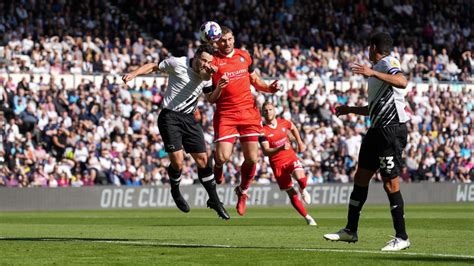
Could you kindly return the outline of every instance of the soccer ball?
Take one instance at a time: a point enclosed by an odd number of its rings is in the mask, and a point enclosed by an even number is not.
[[[219,24],[213,21],[207,21],[201,26],[200,31],[200,36],[202,41],[205,42],[214,42],[220,40],[222,33],[221,26],[220,28]]]

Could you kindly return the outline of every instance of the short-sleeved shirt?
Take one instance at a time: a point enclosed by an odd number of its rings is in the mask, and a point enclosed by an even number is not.
[[[210,80],[206,81],[201,78],[199,74],[194,71],[191,66],[187,64],[187,57],[171,57],[164,60],[159,64],[159,70],[169,74],[168,86],[165,92],[162,107],[173,111],[188,114],[190,114],[194,112],[200,95],[206,87],[212,87],[212,81]]]
[[[271,149],[283,146],[287,142],[289,142],[288,135],[288,131],[292,129],[292,123],[287,120],[278,118],[277,121],[276,126],[266,124],[263,126],[264,134],[263,136],[259,138],[259,142],[268,142]],[[298,160],[297,156],[293,149],[290,146],[289,150],[282,150],[275,154],[269,157],[270,163],[273,167],[279,167]]]
[[[243,110],[255,107],[255,101],[250,89],[250,75],[253,71],[252,60],[248,52],[239,49],[235,49],[230,55],[223,55],[219,53],[214,55],[213,64],[218,67],[218,71],[212,75],[213,86],[216,87],[221,77],[225,74],[229,79],[228,85],[223,89],[219,98],[217,101],[217,112],[221,113],[230,112],[237,110]]]
[[[405,110],[406,103],[401,89],[396,88],[385,82],[374,77],[370,77],[368,80],[368,92],[369,110],[371,122],[371,127],[378,128],[404,123],[409,120]],[[377,62],[373,67],[374,70],[384,73],[394,75],[400,72],[400,63],[395,57],[387,56]]]

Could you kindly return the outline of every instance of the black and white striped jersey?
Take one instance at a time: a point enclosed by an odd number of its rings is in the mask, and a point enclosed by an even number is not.
[[[371,127],[378,128],[404,123],[409,120],[409,119],[405,111],[406,103],[401,89],[396,88],[381,80],[371,76],[368,80],[368,93],[369,111],[371,123]],[[376,71],[393,75],[401,72],[399,62],[395,57],[387,56],[377,62],[372,68]]]
[[[212,80],[205,81],[193,70],[191,66],[187,64],[187,57],[171,57],[166,59],[159,64],[159,70],[169,74],[168,86],[165,92],[163,101],[162,108],[187,114],[190,114],[194,112],[200,95],[205,87],[212,87]]]

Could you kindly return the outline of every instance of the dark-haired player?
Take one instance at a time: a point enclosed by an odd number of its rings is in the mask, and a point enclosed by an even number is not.
[[[211,65],[215,48],[207,44],[199,47],[189,65],[186,57],[171,57],[158,64],[154,63],[147,64],[122,77],[125,83],[140,75],[145,75],[157,70],[168,73],[169,77],[168,86],[164,96],[163,105],[158,120],[159,131],[164,142],[166,152],[168,152],[171,162],[167,169],[170,179],[172,196],[178,208],[184,212],[189,212],[189,206],[181,194],[179,188],[184,157],[183,149],[193,157],[198,167],[198,176],[201,183],[205,188],[209,196],[207,206],[215,210],[221,218],[226,219],[230,218],[219,198],[216,191],[216,185],[212,168],[208,166],[208,159],[206,151],[206,146],[201,125],[194,117],[194,113],[198,99],[204,89],[212,87],[211,74],[212,70]]]
[[[371,126],[363,140],[361,146],[353,191],[350,197],[347,226],[336,233],[323,235],[326,240],[353,242],[358,241],[357,231],[360,213],[367,198],[369,182],[378,169],[384,181],[384,188],[388,196],[393,223],[396,233],[395,237],[382,248],[383,251],[396,251],[408,248],[410,244],[405,228],[404,211],[404,203],[399,187],[399,175],[402,164],[402,154],[407,142],[407,128],[405,124],[409,119],[405,111],[405,100],[401,90],[407,87],[407,80],[401,72],[399,62],[396,58],[389,56],[392,48],[392,38],[387,33],[376,33],[370,38],[369,57],[374,64],[372,68],[357,64],[352,67],[353,72],[368,77],[368,106],[358,107],[340,106],[336,108],[336,115],[345,115],[351,113],[370,116]]]

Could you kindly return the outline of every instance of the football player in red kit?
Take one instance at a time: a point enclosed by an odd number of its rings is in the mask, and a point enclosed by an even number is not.
[[[299,134],[298,130],[292,122],[284,119],[276,118],[274,105],[269,102],[265,102],[262,107],[262,111],[264,118],[264,135],[259,138],[263,153],[269,157],[271,167],[274,173],[276,179],[281,190],[285,190],[287,193],[293,206],[303,218],[304,217],[308,225],[317,225],[313,218],[307,212],[298,197],[298,193],[293,186],[292,176],[296,180],[299,186],[299,191],[304,202],[310,204],[310,194],[305,190],[307,183],[307,178],[301,162],[291,146],[288,134],[290,131],[297,141],[298,152],[304,152],[305,146]]]
[[[262,133],[261,117],[250,88],[251,84],[260,92],[275,93],[279,88],[278,81],[273,82],[269,85],[262,81],[254,71],[252,59],[247,51],[234,48],[234,34],[229,28],[222,26],[222,38],[217,42],[218,52],[214,56],[213,64],[215,72],[212,77],[213,83],[212,90],[204,91],[209,102],[217,104],[217,109],[214,115],[213,124],[216,144],[214,172],[217,184],[223,183],[224,179],[222,167],[230,159],[236,139],[240,139],[243,154],[245,159],[241,167],[241,183],[235,190],[238,197],[237,212],[243,216],[245,212],[248,188],[255,175],[256,164],[258,159],[258,138]]]

